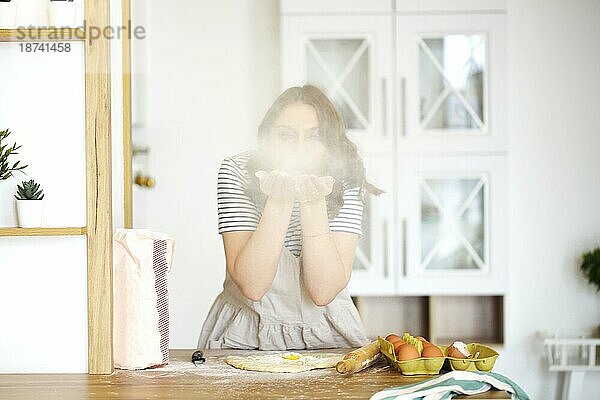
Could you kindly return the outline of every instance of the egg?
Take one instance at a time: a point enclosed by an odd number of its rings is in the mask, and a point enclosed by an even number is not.
[[[459,350],[453,347],[449,347],[447,351],[448,356],[454,358],[463,359],[467,357],[459,351]]]
[[[407,343],[400,346],[399,346],[396,352],[396,356],[399,361],[404,361],[416,359],[420,357],[418,350],[412,345]]]
[[[419,336],[415,338],[420,341],[422,344],[423,349],[427,348],[428,347],[433,346],[433,344],[427,341],[424,337],[420,336]]]
[[[385,339],[391,343],[393,344],[399,340],[402,340],[401,337],[395,334],[388,334]]]
[[[450,357],[462,359],[467,358],[470,354],[468,350],[467,346],[464,342],[456,341],[452,343],[452,345],[448,347],[447,352],[448,356]]]
[[[443,354],[441,350],[436,346],[430,344],[429,346],[424,347],[421,356],[424,357],[428,358],[443,357]]]
[[[393,343],[394,351],[394,353],[397,354],[398,349],[402,346],[406,344],[407,344],[404,340],[400,339]]]

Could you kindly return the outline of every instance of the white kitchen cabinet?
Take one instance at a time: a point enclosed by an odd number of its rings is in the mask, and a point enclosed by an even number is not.
[[[387,192],[379,197],[370,196],[363,215],[364,237],[360,240],[349,289],[353,296],[402,295],[411,296],[476,294],[483,295],[503,295],[507,287],[507,181],[506,156],[508,145],[506,114],[506,20],[504,2],[492,0],[475,3],[469,0],[447,2],[397,0],[386,5],[382,2],[349,2],[345,10],[331,8],[332,2],[283,2],[281,27],[282,59],[282,88],[310,83],[321,87],[334,102],[345,122],[350,139],[357,144],[365,162],[368,178]]]
[[[507,150],[506,101],[506,45],[505,16],[496,14],[477,15],[414,15],[397,17],[397,99],[399,119],[398,130],[398,149],[410,151],[452,151],[501,152]]]
[[[338,14],[343,15],[365,13],[373,14],[406,13],[473,12],[500,12],[506,10],[506,0],[346,0],[342,1],[338,0],[280,0],[280,11],[282,15],[309,15]]]
[[[396,11],[400,13],[416,13],[439,12],[479,12],[483,11],[488,12],[506,10],[506,0],[393,0],[393,6]]]
[[[364,16],[287,16],[282,26],[282,88],[310,83],[320,87],[332,99],[343,118],[350,138],[366,153],[392,153],[394,148],[393,144],[391,107],[393,34],[391,16],[368,15]]]
[[[392,0],[346,0],[342,1],[336,0],[280,0],[280,11],[283,15],[292,14],[298,14],[315,13],[319,14],[340,13],[389,13],[392,9]]]
[[[392,156],[363,157],[369,182],[385,192],[377,196],[368,193],[366,197],[367,201],[363,209],[363,237],[359,240],[351,278],[349,284],[349,290],[352,295],[371,295],[394,294],[396,290],[397,271],[395,267],[394,240],[394,201],[395,197],[393,173],[394,169],[394,161]]]
[[[400,224],[399,238],[405,251],[401,259],[396,289],[403,294],[434,294],[438,295],[455,294],[502,294],[507,290],[508,234],[508,194],[506,156],[475,156],[467,157],[426,155],[401,157],[398,164],[400,182],[397,205],[397,213]]]

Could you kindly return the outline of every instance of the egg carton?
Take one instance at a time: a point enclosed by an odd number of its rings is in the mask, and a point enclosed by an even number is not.
[[[417,359],[403,361],[397,360],[394,352],[394,348],[393,344],[378,335],[378,339],[380,346],[380,352],[383,353],[390,363],[393,366],[404,375],[434,375],[438,374],[443,365],[446,358],[446,353],[442,347],[436,346],[441,350],[445,357],[439,357],[431,358],[421,357]]]
[[[490,347],[479,343],[470,343],[466,345],[469,353],[477,355],[477,358],[468,358],[464,359],[447,356],[447,350],[449,346],[439,346],[442,350],[450,364],[451,369],[465,371],[482,371],[487,372],[491,371],[499,355],[499,353]]]
[[[380,346],[380,350],[388,360],[388,362],[404,375],[435,375],[439,374],[446,360],[452,370],[474,371],[483,371],[487,372],[491,371],[499,355],[493,348],[477,343],[471,343],[467,344],[467,348],[471,354],[479,354],[477,358],[462,359],[448,356],[447,353],[448,346],[435,346],[442,351],[443,357],[438,357],[430,358],[422,357],[412,360],[401,361],[396,358],[393,344],[378,335],[378,339]]]

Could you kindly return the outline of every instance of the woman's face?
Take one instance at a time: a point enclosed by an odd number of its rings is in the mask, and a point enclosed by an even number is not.
[[[313,106],[301,103],[295,103],[285,107],[269,131],[264,143],[265,149],[274,169],[281,169],[293,175],[307,173],[321,175],[326,151],[323,141],[322,133],[319,129],[319,122],[317,114]]]

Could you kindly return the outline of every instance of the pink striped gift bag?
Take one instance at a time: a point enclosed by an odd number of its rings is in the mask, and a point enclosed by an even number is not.
[[[171,269],[174,250],[174,240],[166,234],[143,229],[118,229],[114,235],[113,258],[113,284],[114,292],[113,315],[113,350],[115,367],[121,369],[141,369],[169,364],[169,318],[168,275]]]

